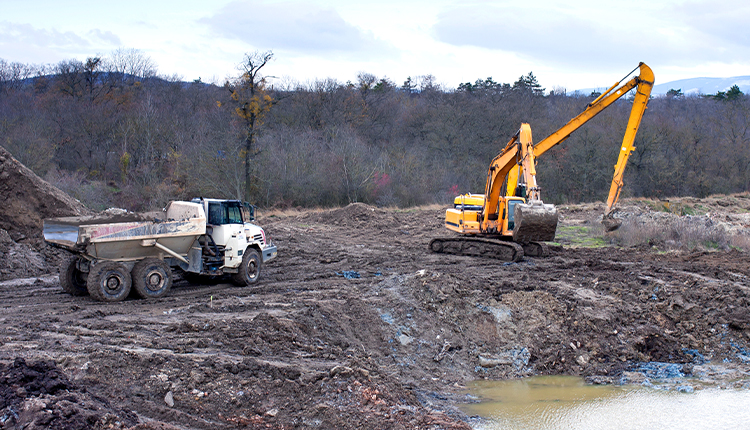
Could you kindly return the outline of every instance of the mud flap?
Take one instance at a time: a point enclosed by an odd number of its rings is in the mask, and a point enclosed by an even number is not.
[[[528,204],[515,204],[514,217],[515,225],[513,231],[513,241],[520,243],[550,241],[554,240],[558,221],[558,213],[554,205],[550,204],[545,204],[541,201],[533,201]]]

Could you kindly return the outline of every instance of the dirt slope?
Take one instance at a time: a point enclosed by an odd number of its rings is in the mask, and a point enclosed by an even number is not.
[[[85,215],[92,213],[79,202],[40,178],[14,158],[4,148],[0,147],[0,262],[0,280],[14,279],[20,277],[36,276],[48,273],[50,264],[56,267],[59,253],[45,245],[42,239],[42,219],[47,218],[65,216]]]
[[[78,201],[43,180],[19,162],[6,150],[0,146],[0,228],[8,232],[11,238],[17,242],[27,238],[41,238],[42,219],[54,217],[84,215],[92,213]]]
[[[749,298],[750,256],[740,251],[661,252],[652,248],[599,248],[553,247],[552,256],[507,264],[492,260],[433,254],[426,249],[430,238],[443,234],[442,209],[386,210],[355,203],[346,208],[259,219],[279,248],[279,257],[264,267],[262,283],[253,289],[235,287],[220,280],[199,287],[179,280],[170,296],[156,301],[134,300],[109,305],[62,293],[54,277],[2,282],[0,319],[6,329],[0,340],[0,362],[52,360],[74,386],[107,401],[109,408],[96,411],[101,428],[115,416],[123,429],[134,424],[123,411],[133,411],[140,425],[172,425],[183,428],[468,428],[452,403],[465,398],[464,383],[476,378],[512,378],[540,374],[574,374],[599,382],[638,381],[643,363],[667,362],[708,384],[747,386],[750,332]],[[591,225],[596,214],[587,207],[563,208],[561,229]],[[35,402],[38,397],[26,394],[21,405]]]

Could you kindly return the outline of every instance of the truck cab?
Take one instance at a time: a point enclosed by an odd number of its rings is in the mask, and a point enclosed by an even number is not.
[[[238,283],[254,283],[257,279],[259,273],[260,265],[276,257],[277,249],[275,245],[271,244],[262,228],[252,223],[254,219],[255,207],[239,200],[233,200],[202,198],[193,198],[192,202],[201,204],[206,214],[207,221],[205,236],[200,238],[198,249],[202,255],[203,267],[188,267],[186,271],[196,273],[214,275],[229,273],[234,275]]]

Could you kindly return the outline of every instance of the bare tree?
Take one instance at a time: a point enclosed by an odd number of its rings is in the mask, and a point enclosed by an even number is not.
[[[157,72],[157,68],[151,58],[147,56],[140,50],[132,48],[119,48],[111,54],[111,58],[107,62],[107,71],[117,74],[122,83],[130,83],[139,80],[147,79],[155,76]]]
[[[41,67],[15,62],[8,63],[5,59],[0,58],[0,91],[8,89],[20,89],[24,82],[26,80],[34,75]]]
[[[82,73],[84,66],[79,60],[72,59],[59,62],[53,69],[58,90],[62,93],[72,97],[80,97],[83,92],[83,77]]]
[[[273,57],[272,51],[256,52],[246,54],[244,61],[239,67],[242,74],[232,81],[226,81],[225,86],[231,93],[231,98],[236,103],[235,113],[244,123],[243,149],[242,153],[244,157],[245,183],[244,198],[250,201],[253,190],[252,160],[257,154],[255,147],[258,130],[265,116],[276,102],[269,94],[266,87],[267,82],[265,77],[261,75],[261,70]]]

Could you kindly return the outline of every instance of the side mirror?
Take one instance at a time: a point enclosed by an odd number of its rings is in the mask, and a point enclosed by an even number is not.
[[[254,221],[255,219],[255,206],[248,203],[248,202],[244,202],[242,203],[243,213],[243,218],[244,218],[248,221]]]

